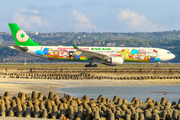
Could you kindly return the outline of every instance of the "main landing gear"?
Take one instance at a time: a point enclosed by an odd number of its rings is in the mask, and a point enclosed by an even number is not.
[[[157,62],[156,68],[158,68],[160,63],[161,62]]]
[[[97,67],[97,64],[94,64],[94,65],[91,63],[88,64],[84,66],[87,67]]]

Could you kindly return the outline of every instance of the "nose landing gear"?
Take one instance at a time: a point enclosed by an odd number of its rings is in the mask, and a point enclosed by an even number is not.
[[[161,62],[157,62],[156,68],[158,68],[160,63]]]

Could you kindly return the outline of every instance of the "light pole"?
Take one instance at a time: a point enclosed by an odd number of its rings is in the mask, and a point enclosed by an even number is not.
[[[26,65],[26,58],[25,56],[25,61],[24,65]]]

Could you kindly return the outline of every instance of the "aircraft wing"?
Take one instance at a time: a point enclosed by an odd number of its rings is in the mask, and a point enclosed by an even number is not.
[[[82,54],[86,56],[88,58],[97,58],[105,60],[109,58],[108,55],[103,54],[96,52],[91,52],[93,51],[79,49],[76,45],[73,45],[74,49],[75,49],[82,52]]]

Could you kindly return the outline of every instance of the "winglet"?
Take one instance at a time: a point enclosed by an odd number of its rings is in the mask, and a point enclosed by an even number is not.
[[[73,45],[74,49],[80,49],[75,45]]]

